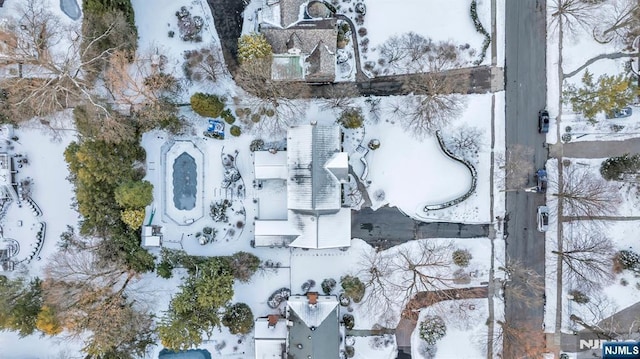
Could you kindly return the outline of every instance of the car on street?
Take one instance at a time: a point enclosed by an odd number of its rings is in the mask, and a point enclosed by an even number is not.
[[[546,193],[548,180],[547,173],[545,169],[541,169],[537,170],[535,175],[536,179],[536,192],[541,193]]]
[[[540,110],[538,116],[538,129],[539,133],[547,133],[549,130],[549,114],[547,110]]]
[[[548,230],[549,220],[549,210],[547,206],[538,206],[537,209],[537,227],[538,231],[543,232],[547,231]]]
[[[616,109],[607,114],[606,118],[608,119],[617,118],[623,118],[630,117],[632,114],[632,108],[627,106],[621,109]]]

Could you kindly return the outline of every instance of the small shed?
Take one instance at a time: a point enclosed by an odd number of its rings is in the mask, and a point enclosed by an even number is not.
[[[157,248],[162,246],[162,239],[161,226],[153,225],[147,225],[143,226],[142,233],[142,246],[145,248]]]

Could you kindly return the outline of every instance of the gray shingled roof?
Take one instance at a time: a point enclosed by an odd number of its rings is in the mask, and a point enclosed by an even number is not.
[[[298,21],[300,17],[301,11],[301,6],[309,0],[280,0],[281,23],[282,27],[287,27]]]
[[[274,54],[285,54],[292,49],[299,49],[303,55],[307,56],[306,61],[308,65],[305,79],[309,81],[333,81],[335,78],[335,60],[337,36],[336,19],[324,19],[322,20],[311,20],[301,21],[290,27],[283,29],[266,25],[261,27],[261,32],[266,37],[267,41],[271,44]]]
[[[339,358],[340,343],[341,337],[339,326],[337,304],[334,308],[324,319],[319,325],[312,330],[307,326],[298,313],[293,310],[288,311],[289,316],[288,318],[293,324],[289,331],[289,343],[288,358],[293,359],[326,359],[330,358],[335,359]]]
[[[306,125],[289,128],[287,139],[287,164],[289,171],[289,177],[287,181],[287,192],[288,208],[292,210],[309,211],[317,214],[337,212],[341,206],[341,184],[324,166],[337,152],[341,152],[341,129],[337,126],[328,126]]]

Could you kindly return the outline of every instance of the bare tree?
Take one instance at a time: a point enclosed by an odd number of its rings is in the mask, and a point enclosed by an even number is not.
[[[363,279],[367,292],[364,300],[377,315],[391,315],[399,309],[403,309],[416,294],[429,291],[430,300],[454,299],[453,294],[447,291],[440,290],[451,288],[454,279],[451,268],[453,264],[452,260],[453,246],[448,242],[438,242],[430,240],[419,240],[416,247],[407,245],[401,246],[394,252],[378,252],[366,254],[360,263],[361,269],[358,276]],[[387,317],[386,320],[392,321],[396,318]]]
[[[398,120],[405,130],[409,132],[418,139],[422,139],[447,125],[452,120],[459,117],[464,105],[464,101],[462,97],[453,93],[453,84],[447,77],[432,73],[428,73],[413,77],[404,84],[406,88],[411,94],[400,98],[397,106],[391,110],[399,116]]]
[[[575,165],[563,166],[563,179],[562,183],[558,183],[558,193],[551,194],[562,201],[565,213],[561,214],[581,218],[592,218],[598,216],[604,216],[613,214],[617,212],[618,205],[621,201],[620,193],[615,186],[601,178],[599,174],[594,174]]]
[[[527,183],[530,175],[534,170],[533,162],[532,158],[533,154],[533,148],[526,146],[518,144],[507,147],[505,153],[505,157],[498,156],[496,157],[497,167],[503,170],[504,182],[505,190],[518,190],[523,188]]]
[[[106,60],[117,47],[99,51],[95,49],[102,40],[116,33],[127,33],[120,27],[128,26],[122,15],[105,16],[103,21],[114,20],[103,33],[97,34],[94,38],[84,41],[77,28],[70,28],[62,25],[59,18],[47,9],[41,0],[28,0],[19,6],[16,18],[11,20],[3,30],[0,37],[9,39],[3,52],[5,63],[9,66],[18,66],[17,76],[2,78],[0,85],[4,90],[2,108],[4,116],[13,121],[19,121],[36,116],[44,116],[84,102],[88,102],[108,113],[107,108],[100,104],[99,98],[92,93],[95,64]]]
[[[445,133],[445,142],[448,149],[458,156],[467,159],[477,158],[480,150],[483,145],[482,140],[484,133],[480,128],[474,126],[462,125],[452,130],[449,134]]]
[[[541,328],[529,322],[522,323],[520,322],[499,321],[496,327],[493,343],[497,343],[502,343],[502,349],[495,352],[501,352],[503,358],[539,358],[543,357],[546,350],[544,343],[544,335]],[[501,347],[498,345],[498,349]]]
[[[131,58],[130,54],[123,50],[117,50],[110,56],[109,65],[105,70],[104,75],[105,84],[114,102],[127,105],[134,110],[156,103],[163,99],[176,97],[182,90],[181,84],[174,76],[164,72],[164,66],[167,60],[163,55],[159,55],[159,49],[155,48],[144,52],[139,52]]]
[[[305,98],[309,91],[308,85],[301,82],[276,81],[271,79],[271,64],[270,59],[257,59],[250,61],[244,61],[236,75],[236,81],[248,92],[253,96],[247,97],[247,104],[254,109],[254,114],[259,113],[267,114],[263,118],[256,122],[255,128],[263,134],[268,136],[275,137],[281,136],[289,126],[293,125],[302,117],[303,109],[302,104],[289,97],[293,95],[299,98]]]
[[[59,251],[45,267],[45,279],[43,283],[43,291],[45,302],[55,313],[71,338],[84,338],[86,354],[97,355],[122,350],[143,355],[148,345],[154,341],[152,333],[152,316],[141,300],[135,296],[141,292],[128,290],[131,284],[136,281],[135,273],[127,270],[113,262],[101,261],[95,253],[98,243],[92,243],[82,250],[75,246]]]
[[[431,38],[426,38],[413,32],[409,32],[404,34],[392,36],[377,48],[381,59],[389,66],[393,69],[403,72],[407,71],[412,72],[439,71],[461,67],[462,63],[459,47],[450,42],[434,42]]]
[[[186,51],[184,54],[185,61],[183,65],[183,69],[188,80],[198,82],[215,82],[224,72],[224,64],[219,49],[212,46],[210,47],[197,50]]]
[[[593,30],[593,35],[596,40],[600,42],[604,42],[619,41],[630,46],[636,36],[640,35],[640,4],[635,0],[613,0],[602,5],[603,10]]]
[[[568,280],[572,284],[589,292],[599,289],[602,284],[608,283],[614,278],[611,259],[614,253],[613,245],[610,239],[597,232],[585,232],[581,231],[565,238],[562,240],[563,248],[551,252],[561,257],[563,265],[563,274]]]
[[[519,261],[510,260],[498,269],[506,274],[507,278],[503,285],[505,293],[505,298],[510,300],[509,304],[517,306],[528,306],[538,304],[543,301],[542,294],[544,294],[545,285],[544,280],[536,271],[530,268],[526,267]]]
[[[589,29],[594,20],[594,13],[597,9],[599,4],[593,1],[577,0],[553,0],[551,7],[551,25],[556,27],[562,24],[563,30],[572,35],[577,35],[580,30]]]
[[[349,84],[333,84],[328,89],[326,95],[327,97],[322,99],[321,109],[341,111],[355,106],[355,98],[359,96],[359,94],[356,87]]]

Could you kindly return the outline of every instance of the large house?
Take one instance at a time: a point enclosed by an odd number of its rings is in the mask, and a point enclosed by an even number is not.
[[[264,0],[263,6],[258,13],[259,30],[271,45],[273,50],[272,75],[273,80],[289,81],[330,82],[335,81],[337,32],[336,21],[332,12],[321,1],[295,0]]]
[[[265,318],[258,318],[255,323],[254,330],[256,359],[286,358],[291,359],[315,359],[340,358],[340,353],[344,346],[344,342],[340,328],[338,299],[334,296],[321,296],[315,292],[310,292],[305,295],[291,296],[287,301],[284,319],[277,315],[271,315]]]
[[[284,246],[319,249],[349,247],[351,240],[351,209],[347,206],[343,206],[343,184],[348,182],[348,153],[342,151],[342,134],[339,126],[302,125],[290,128],[287,134],[287,150],[274,153],[267,151],[256,151],[254,160],[256,181],[284,181],[286,185],[286,218],[272,219],[261,219],[259,213],[255,225],[255,246]]]

